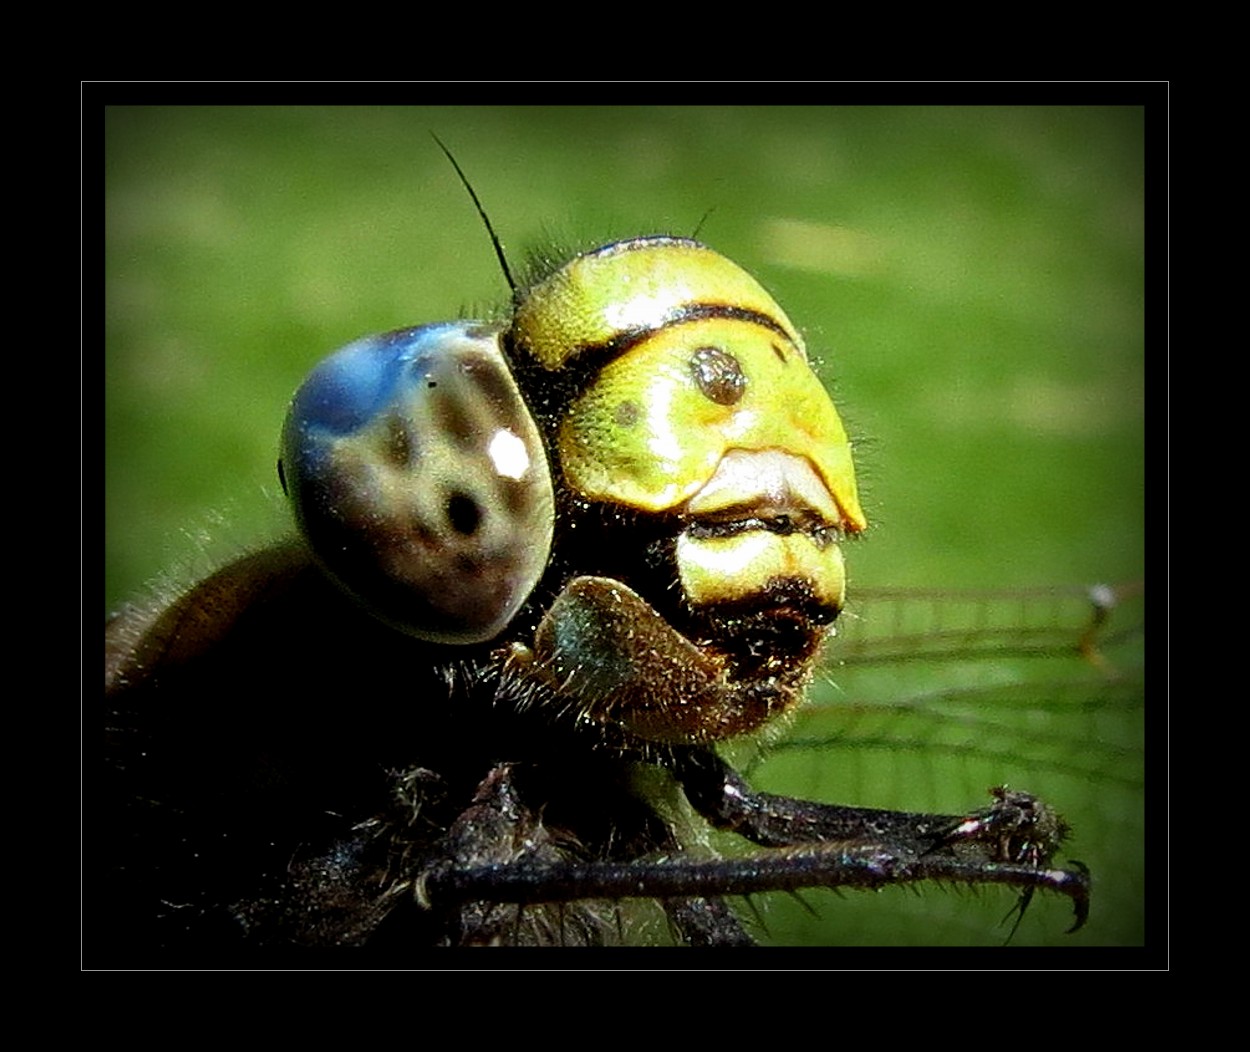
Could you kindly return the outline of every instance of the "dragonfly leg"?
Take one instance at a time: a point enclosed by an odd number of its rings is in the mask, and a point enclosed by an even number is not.
[[[816,803],[752,790],[739,774],[708,749],[691,749],[678,754],[676,774],[692,804],[712,825],[735,832],[757,843],[774,848],[826,841],[890,841],[919,855],[940,846],[963,819],[951,816],[911,813]]]
[[[1039,856],[1020,861],[995,859],[1005,842],[1016,847],[1023,842],[1007,830],[1020,826],[1031,809],[1018,797],[965,816],[916,815],[814,804],[750,791],[737,775],[709,754],[688,757],[683,772],[689,784],[706,789],[693,774],[723,770],[720,823],[776,845],[788,831],[790,844],[741,858],[692,859],[680,855],[623,862],[555,860],[532,855],[511,861],[449,860],[430,869],[422,878],[422,900],[442,910],[455,903],[550,904],[583,900],[641,898],[696,901],[667,907],[684,937],[694,942],[702,930],[729,944],[747,944],[747,935],[716,922],[717,897],[825,886],[870,888],[927,881],[975,884],[1003,884],[1021,891],[1021,908],[1038,887],[1067,895],[1074,903],[1077,930],[1088,913],[1089,881],[1084,869],[1048,869]]]
[[[690,749],[676,755],[677,776],[693,806],[714,824],[771,848],[815,844],[842,845],[849,855],[870,859],[875,848],[881,853],[877,861],[900,882],[931,879],[973,883],[1004,883],[1022,889],[1017,911],[1022,915],[1036,888],[1048,888],[1071,897],[1076,917],[1071,932],[1085,925],[1089,906],[1089,877],[1083,867],[1065,870],[1051,868],[1051,860],[1068,833],[1067,825],[1055,810],[1028,793],[998,787],[992,789],[993,804],[964,816],[900,812],[817,803],[754,791],[739,774],[708,749]]]

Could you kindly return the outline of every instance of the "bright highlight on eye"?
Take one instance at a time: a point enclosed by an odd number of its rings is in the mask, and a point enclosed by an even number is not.
[[[488,443],[488,454],[498,474],[503,477],[518,480],[524,477],[530,468],[530,457],[523,440],[508,429],[499,429]]]

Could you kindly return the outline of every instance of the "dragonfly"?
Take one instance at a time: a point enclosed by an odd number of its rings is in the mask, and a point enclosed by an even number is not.
[[[753,277],[692,239],[646,236],[584,252],[519,288],[483,213],[516,302],[509,321],[438,323],[358,340],[318,364],[290,402],[277,469],[302,539],[240,559],[167,603],[125,609],[106,624],[106,718],[97,894],[112,900],[107,940],[164,957],[357,947],[365,964],[420,944],[601,943],[599,913],[566,915],[565,905],[655,899],[682,943],[741,946],[754,941],[723,896],[810,886],[877,889],[932,881],[1014,888],[1020,920],[1039,889],[1070,897],[1078,930],[1089,916],[1088,867],[1054,862],[1071,828],[1055,809],[1026,790],[991,786],[992,803],[952,814],[832,805],[754,790],[714,747],[761,732],[798,707],[847,590],[840,541],[865,529],[848,438],[791,322]],[[692,849],[690,807],[712,826],[773,850],[733,858]],[[1116,599],[1112,589],[1094,590],[1096,617],[1078,649],[1101,662],[1097,626]],[[898,653],[924,654],[923,637]]]
[[[860,667],[845,646],[861,626],[881,626],[891,604],[871,597],[853,585],[825,666],[817,677],[808,704],[799,711],[788,729],[738,763],[756,787],[808,798],[959,815],[991,799],[988,791],[1006,783],[1010,790],[1023,789],[1055,804],[1077,830],[1065,856],[1087,863],[1101,890],[1105,868],[1096,852],[1115,839],[1098,836],[1106,824],[1073,819],[1073,797],[1090,795],[1070,791],[1083,778],[1097,785],[1102,763],[1068,770],[1069,783],[1057,794],[1038,778],[1052,769],[1026,761],[1034,745],[1049,739],[1036,725],[1049,719],[1051,740],[1111,742],[1116,736],[1105,732],[1096,737],[1073,730],[1067,712],[1046,711],[1050,702],[1019,705],[1031,688],[1011,680],[997,683],[994,694],[965,695],[963,717],[945,715],[959,702],[938,699],[942,684],[975,678],[972,668],[981,668],[991,678],[1002,676],[1018,660],[993,642],[977,647],[968,629],[960,643],[933,644],[924,657],[888,667],[912,670],[912,683],[883,690],[899,718],[893,731],[866,732],[870,707],[854,681]],[[764,902],[756,894],[734,908],[757,938],[788,942],[914,941],[915,936],[859,936],[849,917],[868,913],[881,901],[893,912],[906,911],[913,899],[908,889],[888,888],[876,894],[846,891],[846,900],[824,903],[825,892],[803,892],[800,904],[787,895],[777,902]],[[967,766],[945,774],[910,775],[887,788],[880,774],[867,773],[866,757],[876,754],[900,763],[904,755],[932,771],[935,757],[957,753],[967,765],[976,733],[969,730],[960,749],[937,734],[935,727],[991,727],[996,719],[1007,726],[1017,718],[1025,723],[1013,733],[1001,729],[1003,744],[992,749],[1002,761],[983,773]],[[1087,632],[1082,617],[1051,618],[1076,654],[1077,670],[1087,696],[1104,693],[1112,668],[1121,671],[1133,667],[1102,639],[1080,651]],[[924,894],[921,923],[934,929],[934,910],[944,910],[946,900],[975,914],[982,898],[995,917],[964,940],[1001,941],[1015,922],[999,923],[1019,897],[1011,892],[971,894],[957,890]],[[1067,903],[1047,895],[1036,895],[1012,940],[1062,939],[1072,920]],[[926,597],[898,600],[896,608],[942,610],[971,605],[986,611],[980,622],[983,631],[1004,623],[1004,614],[994,613],[985,598],[959,600],[949,596],[939,604]],[[1133,940],[1131,928],[1098,929],[1100,911],[1095,910],[1089,922],[1069,940]],[[1140,709],[1120,694],[1106,709],[1131,723]],[[812,909],[836,920],[819,935],[806,919]],[[1033,664],[1053,668],[1061,659],[1057,648],[1047,657],[1034,657]],[[1124,775],[1127,794],[1140,793],[1140,776]],[[849,787],[819,784],[832,776],[860,782]],[[943,629],[909,631],[908,635],[942,638]],[[1064,916],[1044,924],[1043,914],[1054,905]],[[799,922],[786,920],[786,910],[798,910]],[[917,696],[916,681],[924,682],[927,697]],[[891,628],[887,635],[900,638],[903,631]],[[950,679],[950,669],[958,669],[958,679]]]

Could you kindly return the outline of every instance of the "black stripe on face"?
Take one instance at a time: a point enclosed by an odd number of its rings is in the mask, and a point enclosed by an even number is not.
[[[669,327],[703,320],[721,318],[741,321],[758,325],[782,337],[787,341],[794,342],[795,338],[781,323],[771,316],[757,311],[728,304],[712,303],[697,303],[684,305],[668,313],[658,325],[627,330],[622,332],[604,344],[587,346],[576,351],[570,358],[580,358],[586,354],[594,355],[601,366],[624,353],[634,346],[654,333]]]

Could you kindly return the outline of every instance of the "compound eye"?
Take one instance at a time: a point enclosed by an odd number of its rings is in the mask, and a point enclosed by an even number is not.
[[[316,557],[335,580],[379,617],[416,637],[442,643],[474,643],[492,639],[511,621],[541,577],[550,556],[554,519],[553,488],[543,442],[500,349],[500,329],[475,322],[420,327],[357,341],[320,363],[295,395],[284,428],[281,470],[300,528]]]

